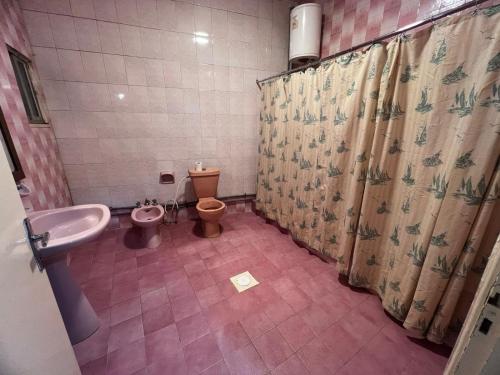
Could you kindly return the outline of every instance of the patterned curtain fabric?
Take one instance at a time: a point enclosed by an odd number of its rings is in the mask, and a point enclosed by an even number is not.
[[[367,52],[347,54],[320,67],[267,82],[263,85],[257,187],[257,208],[309,246],[336,260],[340,272],[347,275],[352,286],[369,288],[381,297],[384,308],[407,328],[435,342],[443,340],[450,326],[458,326],[464,317],[499,229],[499,197],[500,177],[498,162],[500,149],[498,113],[500,109],[500,5],[466,15],[452,17],[430,29],[395,39],[386,46],[374,45]]]

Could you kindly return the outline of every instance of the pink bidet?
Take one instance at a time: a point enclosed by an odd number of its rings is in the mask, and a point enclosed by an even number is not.
[[[148,206],[143,206],[133,209],[131,215],[131,219],[134,225],[141,228],[141,239],[144,247],[155,248],[159,246],[161,242],[161,233],[159,227],[164,215],[164,208],[160,205]]]

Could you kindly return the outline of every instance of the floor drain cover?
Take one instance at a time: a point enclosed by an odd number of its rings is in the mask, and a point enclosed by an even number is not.
[[[254,286],[259,284],[259,282],[250,274],[251,273],[247,271],[240,274],[234,276],[230,278],[230,280],[238,291],[240,293]]]

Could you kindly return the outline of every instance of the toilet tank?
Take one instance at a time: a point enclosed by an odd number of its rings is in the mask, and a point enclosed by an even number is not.
[[[216,196],[218,183],[220,172],[219,168],[207,168],[202,171],[195,171],[194,169],[190,169],[188,172],[191,179],[195,195],[198,199],[205,198],[211,198]]]

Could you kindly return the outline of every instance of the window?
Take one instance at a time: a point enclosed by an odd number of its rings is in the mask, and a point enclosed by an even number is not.
[[[30,60],[16,50],[8,46],[9,53],[16,79],[22,98],[28,119],[31,123],[38,124],[42,124],[46,123],[43,117],[30,74]]]

